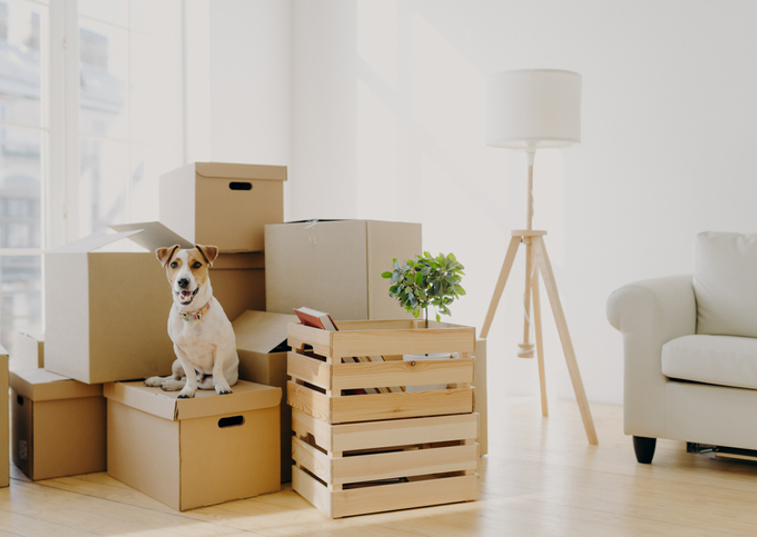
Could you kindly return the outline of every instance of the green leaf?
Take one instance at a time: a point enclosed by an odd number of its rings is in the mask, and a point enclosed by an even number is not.
[[[392,277],[394,273],[390,271],[386,271],[381,274],[381,277],[387,279]]]

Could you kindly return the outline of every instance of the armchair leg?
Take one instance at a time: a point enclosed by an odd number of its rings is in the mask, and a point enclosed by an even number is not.
[[[633,435],[633,444],[636,458],[639,463],[650,464],[653,458],[656,445],[656,438],[638,437]]]

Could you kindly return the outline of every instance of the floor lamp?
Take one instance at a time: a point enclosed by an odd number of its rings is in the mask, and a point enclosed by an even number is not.
[[[542,275],[589,443],[594,445],[598,443],[593,421],[581,378],[551,265],[544,242],[545,230],[533,230],[533,170],[536,151],[543,148],[560,148],[580,143],[581,127],[581,75],[575,72],[560,70],[515,70],[494,74],[487,80],[487,124],[486,139],[487,145],[525,151],[528,159],[527,226],[525,230],[514,230],[480,336],[486,339],[520,243],[526,247],[523,341],[518,356],[528,358],[534,357],[534,344],[530,343],[531,305],[533,300],[533,315],[534,335],[539,372],[543,415],[548,416],[541,323],[538,275]]]

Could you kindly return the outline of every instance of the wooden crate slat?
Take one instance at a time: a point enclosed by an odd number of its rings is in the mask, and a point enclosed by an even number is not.
[[[341,423],[405,418],[423,416],[432,416],[471,413],[473,409],[473,392],[471,388],[369,395],[360,395],[341,397],[335,397],[331,399],[331,423]],[[302,409],[314,416],[320,417],[310,412],[303,407]],[[328,416],[318,419],[328,419]]]
[[[311,345],[315,353],[324,356],[330,356],[330,350],[332,346],[332,338],[335,332],[308,327],[295,323],[288,324],[288,343],[295,351],[303,349],[306,344]]]
[[[332,371],[333,390],[397,386],[461,383],[471,383],[473,379],[474,360],[470,358],[459,358],[422,361],[402,361],[374,362],[355,364],[334,364]]]
[[[332,357],[383,355],[454,352],[472,352],[475,347],[475,329],[471,327],[455,329],[436,328],[422,329],[392,330],[390,334],[381,330],[354,330],[334,332],[331,353]]]
[[[328,421],[331,414],[331,398],[314,390],[296,384],[288,380],[287,387],[287,403],[294,408],[302,411],[321,420]]]
[[[477,444],[463,445],[361,455],[331,459],[332,469],[330,474],[313,473],[328,483],[341,484],[444,473],[468,470],[475,470],[477,466]]]
[[[305,468],[313,474],[328,483],[332,483],[332,474],[331,470],[332,464],[332,460],[327,454],[323,453],[314,447],[304,442],[296,437],[292,437],[292,458],[300,467]]]
[[[336,491],[332,493],[330,509],[332,518],[338,518],[362,514],[474,500],[477,499],[477,475],[434,479],[428,480]]]
[[[300,379],[327,390],[332,389],[331,384],[331,365],[290,351],[287,355],[287,372],[291,377]]]
[[[304,437],[309,433],[315,438],[316,444],[328,451],[340,451],[334,448],[332,439],[334,427],[323,421],[315,418],[297,409],[292,409],[292,430],[299,436]]]
[[[446,416],[400,419],[388,421],[371,422],[337,425],[332,427],[331,435],[322,430],[320,435],[314,434],[317,443],[329,451],[346,451],[397,446],[471,439],[478,438],[478,413]],[[302,415],[313,423],[312,429],[316,429],[320,422],[311,417]],[[300,419],[301,412],[294,411],[293,422]],[[326,446],[321,440],[327,438],[330,445]]]

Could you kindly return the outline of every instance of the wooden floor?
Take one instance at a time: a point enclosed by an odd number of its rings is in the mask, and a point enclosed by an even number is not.
[[[600,443],[596,448],[587,444],[575,401],[550,401],[552,416],[542,419],[538,400],[512,398],[492,407],[490,453],[480,461],[480,501],[330,521],[288,487],[279,493],[182,513],[176,512],[101,473],[32,483],[13,467],[10,488],[0,489],[0,535],[49,536],[112,535],[145,536],[175,535],[184,537],[226,535],[295,536],[526,536],[706,536],[757,535],[757,463],[708,459],[702,456],[686,454],[683,442],[659,441],[653,465],[636,464],[629,439],[622,434],[622,410],[619,406],[591,404]]]

